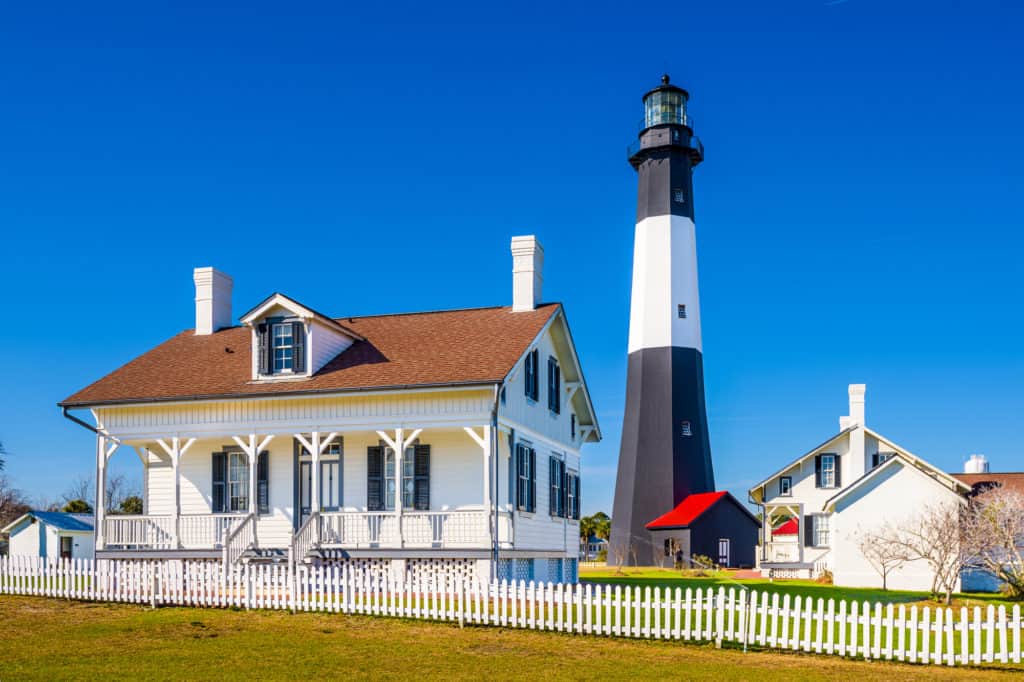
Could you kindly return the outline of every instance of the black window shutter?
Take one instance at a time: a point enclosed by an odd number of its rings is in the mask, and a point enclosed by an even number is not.
[[[576,436],[576,417],[574,413],[571,416],[570,425],[571,435],[571,439],[575,440]]]
[[[561,505],[562,503],[562,516],[566,518],[572,518],[572,500],[569,495],[570,476],[567,471],[566,465],[563,460],[560,464],[560,469],[562,496]]]
[[[305,342],[305,330],[303,322],[292,322],[293,346],[293,372],[298,373],[305,372],[306,363]]]
[[[554,516],[558,515],[558,499],[559,491],[557,487],[558,466],[558,462],[553,456],[549,458],[549,515]]]
[[[258,372],[262,375],[270,375],[272,366],[270,359],[272,355],[270,333],[270,325],[267,321],[257,325],[257,342]]]
[[[528,503],[529,501],[528,511],[532,512],[536,512],[536,454],[535,449],[529,448],[528,452],[529,460],[529,474],[530,472]]]
[[[548,362],[548,409],[556,413],[560,413],[560,369],[557,360],[551,355]]]
[[[526,473],[527,460],[526,447],[521,444],[517,444],[516,448],[515,465],[516,507],[525,510],[528,508],[528,495],[524,477]]]
[[[877,467],[879,464],[879,455],[876,451],[876,453],[873,453],[871,457],[872,467],[873,468]]]
[[[573,518],[577,520],[581,518],[580,512],[581,506],[581,480],[579,475],[574,475],[574,489],[575,497],[574,501]]]
[[[383,493],[383,446],[370,446],[367,450],[367,510],[372,511],[382,511],[384,506]]]
[[[524,382],[525,396],[532,399],[533,393],[533,388],[532,390],[534,368],[533,367],[533,353],[532,351],[527,354],[525,361]]]
[[[822,488],[822,474],[821,459],[821,455],[815,455],[815,484],[817,488]]]
[[[430,445],[416,445],[414,449],[414,509],[426,511],[430,509]]]
[[[257,463],[257,505],[258,514],[269,514],[269,457],[267,451],[258,452]]]
[[[814,532],[813,515],[804,515],[804,544],[808,547],[815,547],[814,538]]]
[[[836,488],[842,488],[841,475],[841,458],[839,455],[835,455],[833,460],[834,462],[834,480]]]
[[[535,348],[532,352],[533,358],[534,376],[532,398],[535,401],[539,400],[539,350]]]
[[[226,470],[227,466],[226,453],[222,452],[216,452],[212,454],[212,495],[211,508],[214,513],[218,513],[226,511]]]

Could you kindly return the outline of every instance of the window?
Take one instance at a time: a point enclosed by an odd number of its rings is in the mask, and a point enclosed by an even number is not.
[[[691,423],[688,421],[683,421],[681,424],[681,435],[684,437],[692,437],[692,432]]]
[[[557,359],[552,356],[548,361],[548,409],[555,414],[560,414],[560,397],[561,393],[560,370]]]
[[[228,454],[228,506],[227,511],[232,512],[249,511],[249,468],[248,457],[243,453],[233,452]]]
[[[539,389],[538,372],[539,354],[538,350],[534,349],[527,354],[525,364],[525,395],[529,400],[537,401],[539,397]]]
[[[786,497],[791,496],[792,480],[790,476],[784,476],[779,478],[779,496],[783,496]]]
[[[882,452],[872,453],[872,469],[882,464],[894,456],[895,453],[891,452]]]
[[[829,522],[829,515],[813,515],[813,541],[815,547],[827,547],[830,545]]]
[[[832,488],[836,487],[836,456],[831,454],[820,455],[819,487],[824,488]]]
[[[525,444],[521,443],[516,446],[516,505],[519,510],[529,512],[535,512],[536,482],[536,455],[534,449]]]
[[[685,304],[679,304],[677,310],[678,318],[682,319],[686,319],[687,316]]]
[[[575,440],[576,436],[576,417],[574,413],[571,416],[570,423],[571,439]]]
[[[566,476],[566,516],[571,519],[580,520],[580,481],[578,472],[570,471]]]
[[[565,463],[560,459],[553,456],[549,458],[549,513],[551,516],[566,517],[565,475]]]
[[[272,324],[273,368],[274,373],[289,372],[293,371],[295,342],[293,331],[295,326],[291,323],[284,322]]]
[[[684,190],[678,188],[673,190],[673,201],[676,203],[685,203],[685,194]]]
[[[504,386],[503,385],[500,391],[500,401],[502,405],[506,404],[506,387]]]
[[[402,461],[401,489],[402,493],[402,508],[407,509],[413,509],[415,489],[415,451],[413,447],[409,447],[405,451]],[[395,451],[388,447],[385,452],[385,510],[395,510],[396,491],[395,462]]]

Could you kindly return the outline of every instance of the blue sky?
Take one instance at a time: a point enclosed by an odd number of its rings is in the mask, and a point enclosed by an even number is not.
[[[91,434],[61,418],[55,402],[193,323],[191,268],[213,264],[234,276],[236,313],[278,289],[330,314],[351,315],[510,303],[510,235],[536,232],[545,245],[545,298],[565,302],[606,440],[586,453],[584,512],[610,508],[624,396],[635,180],[624,151],[635,136],[641,95],[667,70],[692,93],[691,106],[707,155],[694,180],[707,389],[717,483],[745,498],[745,488],[835,431],[850,382],[866,382],[868,424],[943,468],[957,471],[968,453],[984,452],[998,470],[1024,470],[1019,428],[1024,411],[1021,300],[1024,56],[1019,35],[1024,11],[1012,3],[887,3],[876,0],[664,4],[640,10],[615,3],[436,6],[424,3],[348,10],[339,3],[172,3],[24,3],[4,8],[0,30],[0,223],[7,316],[0,337],[0,438],[9,450],[7,474],[32,497],[52,499],[94,464]],[[114,466],[135,466],[131,453],[119,453]]]

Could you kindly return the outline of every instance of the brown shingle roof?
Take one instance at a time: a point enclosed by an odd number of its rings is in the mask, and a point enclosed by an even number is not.
[[[1005,473],[956,473],[950,474],[955,478],[972,487],[980,483],[992,483],[997,484],[1009,490],[1013,490],[1024,494],[1024,472],[1007,472]]]
[[[490,383],[502,380],[558,309],[560,304],[543,304],[533,311],[512,313],[510,307],[502,307],[337,319],[363,337],[306,380],[256,383],[251,380],[251,333],[248,327],[234,327],[198,337],[190,329],[182,332],[59,403],[69,407],[150,401],[308,393],[431,385]]]

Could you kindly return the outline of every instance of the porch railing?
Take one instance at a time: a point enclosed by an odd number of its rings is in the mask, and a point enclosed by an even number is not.
[[[104,542],[106,547],[117,547],[127,549],[173,549],[175,538],[175,517],[171,515],[113,515],[104,518]]]
[[[404,547],[409,548],[463,548],[470,547],[485,548],[490,545],[489,530],[489,511],[481,509],[472,510],[410,511],[402,513],[400,529],[398,519],[393,511],[381,512],[321,512],[319,516],[320,539],[321,545],[356,548]],[[512,544],[512,521],[510,513],[502,512],[498,519],[498,538],[504,547]]]
[[[762,562],[781,563],[796,563],[801,561],[800,547],[798,543],[791,542],[773,543],[769,543],[764,549],[763,555],[759,546],[758,556],[763,556]]]
[[[223,552],[223,560],[225,572],[231,566],[238,563],[243,553],[256,544],[256,514],[250,513],[232,526],[224,541]]]
[[[226,538],[232,527],[240,521],[246,518],[246,514],[199,514],[197,515],[182,515],[179,522],[180,540],[183,548],[211,548],[218,549],[223,547]]]

